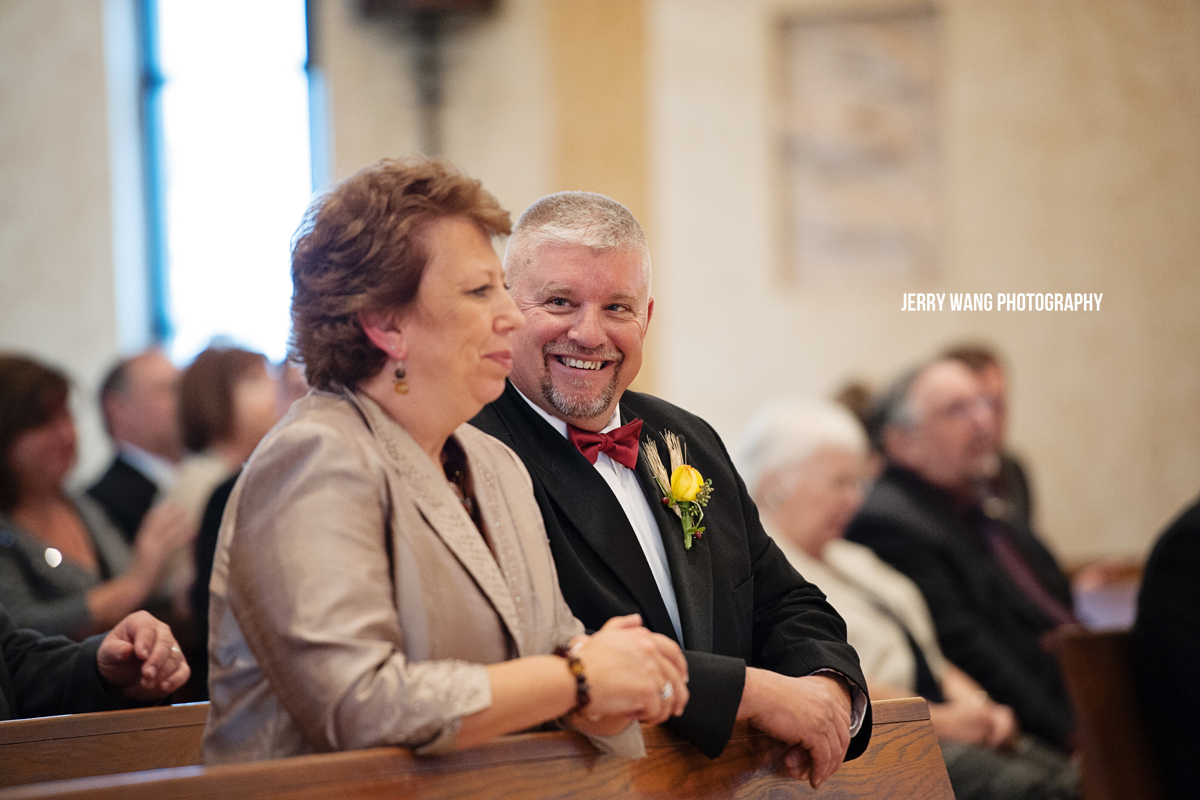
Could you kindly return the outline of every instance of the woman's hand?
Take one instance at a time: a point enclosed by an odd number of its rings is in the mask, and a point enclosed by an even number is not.
[[[1014,713],[1011,707],[993,702],[988,699],[986,707],[991,718],[992,728],[987,742],[988,746],[994,749],[1010,749],[1015,745],[1020,733],[1019,727]]]
[[[134,544],[134,568],[147,577],[152,584],[156,581],[169,555],[180,547],[190,544],[198,532],[198,527],[181,506],[169,501],[163,501],[150,508],[137,532]]]
[[[593,726],[616,726],[614,721],[635,719],[652,724],[659,724],[682,713],[689,699],[687,664],[678,645],[667,637],[653,633],[642,626],[640,615],[611,618],[599,631],[587,639],[577,651],[590,687],[591,700],[581,715],[593,724],[579,726],[590,730]]]
[[[986,746],[992,730],[991,714],[982,705],[964,701],[950,701],[952,702],[930,704],[930,715],[932,724],[939,738],[970,744]]]
[[[942,738],[997,749],[1012,746],[1019,733],[1015,718],[1011,708],[995,703],[981,693],[974,698],[930,705],[930,716],[937,735]]]

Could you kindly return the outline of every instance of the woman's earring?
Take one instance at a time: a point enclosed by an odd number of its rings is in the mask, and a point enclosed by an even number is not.
[[[394,388],[395,393],[403,395],[408,393],[409,389],[406,377],[406,373],[403,362],[399,362],[394,372],[395,379]]]

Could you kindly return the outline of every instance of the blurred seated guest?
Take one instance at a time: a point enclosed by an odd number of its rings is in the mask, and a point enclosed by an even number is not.
[[[999,356],[994,349],[982,344],[962,344],[948,348],[943,354],[943,358],[957,360],[970,369],[981,383],[983,393],[992,405],[993,436],[996,443],[998,458],[995,463],[995,472],[986,484],[991,495],[1003,503],[1004,513],[1011,515],[1016,522],[1026,527],[1032,527],[1034,509],[1030,483],[1025,468],[1019,459],[1006,449],[1008,384],[1006,370]]]
[[[180,383],[180,423],[187,453],[170,496],[188,511],[197,524],[214,489],[240,468],[263,437],[279,418],[277,387],[264,355],[239,348],[211,346],[198,355],[184,371]]]
[[[211,346],[199,354],[183,372],[180,383],[179,418],[187,454],[179,468],[169,498],[186,510],[190,523],[198,529],[206,506],[214,490],[238,470],[279,417],[277,385],[264,355],[239,348]],[[191,612],[190,592],[195,583],[194,554],[190,551],[177,551],[170,559],[165,590],[172,599],[174,613],[178,619],[187,619]],[[197,625],[204,625],[206,620],[194,620]]]
[[[868,415],[871,407],[872,397],[872,390],[867,383],[857,380],[851,380],[844,384],[835,394],[833,400],[850,411],[864,430],[868,424]],[[866,465],[866,480],[872,483],[882,471],[885,465],[884,456],[879,450],[869,444]]]
[[[68,405],[69,383],[64,374],[23,356],[0,355],[0,600],[18,626],[80,639],[111,627],[150,599],[170,550],[187,544],[192,531],[181,508],[164,503],[149,512],[138,530],[132,550],[101,507],[86,495],[72,496],[63,491],[64,482],[76,461],[76,431]]]
[[[280,364],[277,371],[276,388],[277,418],[281,418],[288,410],[292,403],[306,395],[309,388],[302,367],[296,364],[292,359],[288,358]]]
[[[1167,800],[1194,798],[1200,785],[1200,766],[1196,760],[1200,750],[1200,679],[1200,507],[1200,501],[1195,502],[1162,534],[1152,551],[1145,568],[1133,633],[1134,668],[1141,704],[1155,747]]]
[[[889,462],[847,531],[846,539],[866,546],[918,585],[932,614],[939,643],[947,658],[978,682],[997,702],[1013,707],[1022,729],[1067,749],[1074,724],[1056,658],[1041,645],[1044,634],[1074,620],[1070,590],[1053,556],[1027,526],[986,502],[997,455],[992,404],[976,376],[958,360],[942,359],[925,364],[903,376],[878,398],[871,432]]]
[[[643,753],[637,719],[657,723],[682,712],[687,699],[686,663],[677,644],[642,627],[636,615],[612,619],[590,638],[563,600],[530,477],[511,450],[465,423],[502,392],[512,364],[510,335],[523,321],[509,295],[491,237],[510,232],[509,216],[484,189],[445,162],[416,157],[378,162],[344,181],[314,204],[293,247],[293,351],[304,364],[312,392],[297,402],[251,457],[229,498],[210,582],[210,714],[204,742],[205,763],[233,762],[395,744],[429,754],[472,746],[502,734],[560,719],[626,756]]]
[[[174,481],[176,467],[182,455],[178,416],[178,393],[179,371],[159,348],[152,348],[116,364],[103,381],[100,392],[100,403],[106,428],[112,440],[116,453],[108,469],[86,492],[102,506],[130,544],[155,499],[164,497]]]
[[[195,565],[195,579],[190,591],[190,607],[192,619],[197,623],[196,642],[189,644],[188,654],[193,666],[194,681],[188,686],[193,692],[189,699],[197,701],[208,699],[208,663],[207,659],[208,621],[210,603],[209,586],[219,534],[225,508],[240,475],[240,470],[215,489],[205,508],[194,545]]]
[[[841,538],[863,499],[862,487],[868,449],[862,427],[844,408],[825,400],[798,400],[779,402],[757,413],[743,438],[740,468],[768,530],[797,571],[819,586],[846,622],[848,639],[858,653],[874,699],[923,696],[928,702],[956,798],[1078,798],[1078,774],[1067,757],[1030,736],[1021,736],[1011,708],[993,702],[978,684],[946,660],[938,646],[931,616],[918,587],[867,549]]]
[[[186,682],[191,671],[177,645],[169,627],[142,610],[124,618],[106,635],[98,634],[79,644],[59,636],[46,636],[36,631],[17,628],[6,610],[0,605],[0,647],[3,657],[0,667],[0,720],[103,711],[152,703],[169,695]]]
[[[189,642],[188,655],[193,665],[194,680],[189,684],[190,700],[208,700],[207,683],[208,669],[207,652],[208,632],[207,625],[209,605],[209,584],[223,512],[241,469],[214,490],[205,507],[194,546],[195,579],[190,590],[190,608],[192,617],[197,623],[195,642]],[[307,394],[308,386],[301,369],[293,360],[287,359],[279,367],[277,381],[277,415],[282,418],[293,402]]]

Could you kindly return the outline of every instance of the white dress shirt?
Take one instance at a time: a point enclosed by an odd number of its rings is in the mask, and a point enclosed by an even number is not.
[[[681,647],[685,647],[683,638],[677,600],[673,586],[660,530],[635,472],[612,460],[607,454],[599,453],[594,467],[613,491],[634,531],[664,602]],[[518,390],[520,395],[532,408],[564,437],[568,436],[567,423],[547,413]],[[608,433],[621,425],[619,404],[601,433]]]
[[[174,483],[176,472],[176,465],[159,455],[152,453],[127,442],[118,442],[117,451],[122,458],[157,486],[160,497],[170,490]]]

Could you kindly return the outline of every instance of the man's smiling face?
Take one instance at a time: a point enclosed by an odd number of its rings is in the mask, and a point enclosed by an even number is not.
[[[513,335],[514,361],[511,379],[519,390],[548,413],[578,427],[598,431],[609,421],[612,411],[640,369],[643,343],[654,305],[649,293],[649,272],[643,251],[635,247],[601,251],[574,244],[543,244],[537,248],[532,261],[509,277],[512,294],[527,323]]]

